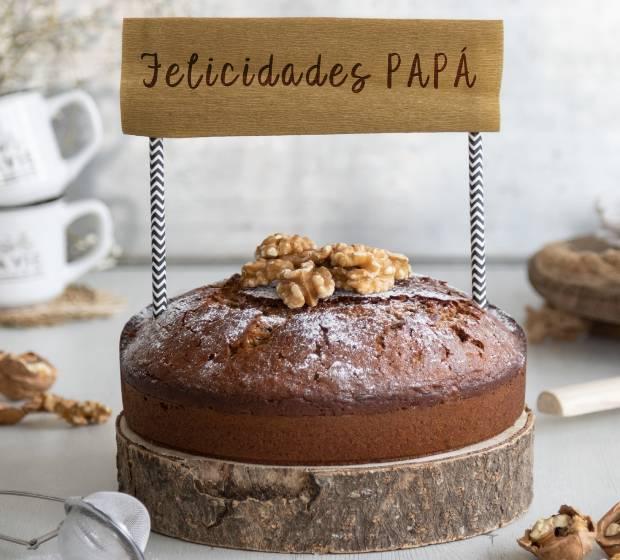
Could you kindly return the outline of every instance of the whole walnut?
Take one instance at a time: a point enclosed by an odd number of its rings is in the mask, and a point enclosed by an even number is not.
[[[47,391],[57,379],[57,369],[46,360],[33,352],[28,352],[17,355],[5,352],[0,352],[0,393],[4,395],[11,400],[21,400],[30,398],[37,394]]]

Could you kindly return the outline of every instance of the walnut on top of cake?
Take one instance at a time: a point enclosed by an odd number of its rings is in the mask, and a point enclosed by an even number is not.
[[[277,294],[289,308],[299,308],[307,305],[312,307],[316,306],[319,300],[329,298],[338,289],[365,294],[387,291],[393,287],[396,280],[410,278],[411,270],[408,259],[405,255],[361,244],[336,243],[319,247],[308,237],[278,233],[274,233],[263,240],[255,250],[255,260],[244,265],[241,272],[241,285],[247,288],[276,284]]]

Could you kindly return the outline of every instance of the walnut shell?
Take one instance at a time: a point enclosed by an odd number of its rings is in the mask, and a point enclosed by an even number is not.
[[[592,550],[595,537],[594,525],[590,517],[582,514],[570,506],[563,505],[557,514],[548,518],[539,519],[531,529],[526,530],[524,536],[517,541],[520,546],[542,560],[583,560]]]
[[[14,407],[0,402],[0,425],[13,425],[18,423],[28,413],[24,409],[19,407]]]
[[[620,555],[620,502],[612,507],[597,523],[597,535],[596,539],[599,545],[610,558],[616,555]]]
[[[21,400],[30,398],[37,394],[47,391],[54,383],[57,377],[57,369],[46,360],[33,352],[29,352],[18,355],[11,354],[6,352],[0,352],[0,393],[4,394],[9,400]]]

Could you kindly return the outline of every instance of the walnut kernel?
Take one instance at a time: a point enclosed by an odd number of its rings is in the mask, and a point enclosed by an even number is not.
[[[288,235],[279,233],[275,233],[264,239],[256,249],[255,254],[256,258],[279,258],[293,254],[297,255],[316,248],[316,244],[312,240],[307,237],[296,235]]]
[[[243,287],[250,288],[268,285],[272,282],[280,278],[283,271],[287,270],[291,270],[295,268],[294,263],[288,259],[270,259],[260,258],[253,262],[247,263],[242,267],[241,284]]]
[[[531,529],[526,530],[524,536],[517,541],[520,546],[542,560],[583,560],[592,550],[595,538],[594,526],[590,517],[582,514],[570,506],[563,505],[557,514],[547,518],[539,519]]]
[[[311,261],[317,265],[327,265],[332,252],[332,245],[325,245],[325,246],[315,249],[308,250],[300,253],[287,255],[286,259],[291,261],[297,267],[302,265],[306,262]]]
[[[403,254],[386,251],[388,256],[392,263],[395,269],[394,275],[396,280],[400,280],[409,278],[412,274],[411,267],[409,263],[409,259]]]
[[[395,279],[393,275],[385,274],[378,275],[371,273],[366,270],[357,268],[350,269],[335,267],[332,270],[336,286],[339,289],[365,294],[387,291],[393,288]]]
[[[389,274],[393,272],[390,267],[392,262],[387,260],[387,255],[380,254],[375,250],[364,245],[358,244],[351,245],[340,243],[333,246],[333,250],[331,256],[331,262],[332,266],[342,268],[360,268],[370,273],[377,274],[381,272],[384,264],[388,269],[385,273]]]
[[[333,294],[335,287],[335,283],[329,270],[324,267],[315,267],[314,263],[310,261],[298,269],[284,271],[280,280],[276,288],[278,294],[286,305],[290,308],[299,308],[306,304],[312,307],[316,306],[319,299],[324,299]]]
[[[77,426],[81,426],[89,424],[101,424],[108,420],[111,414],[111,409],[105,405],[96,401],[78,401],[64,398],[54,394],[48,393],[43,393],[33,398],[30,402],[26,403],[23,408],[27,413],[36,412],[43,412],[54,413],[72,425]]]
[[[364,294],[389,290],[394,286],[395,280],[407,279],[411,274],[408,258],[404,255],[361,244],[347,244],[341,243],[319,247],[309,238],[296,235],[291,236],[278,233],[266,237],[256,249],[256,261],[245,264],[242,268],[241,286],[247,288],[268,285],[278,280],[277,292],[289,307],[300,307],[306,304],[313,306],[321,299],[328,297],[335,287]],[[303,268],[304,272],[293,273]]]
[[[20,406],[12,406],[0,403],[0,425],[12,425],[17,423],[30,413],[53,413],[74,426],[81,426],[89,424],[100,424],[108,420],[111,414],[111,409],[105,405],[95,401],[79,401],[71,400],[49,393],[40,393]]]
[[[336,284],[339,289],[350,290],[365,294],[389,290],[393,287],[395,280],[408,278],[411,272],[407,257],[403,255],[360,244],[349,245],[345,244],[335,244],[333,248],[330,260],[332,265]]]

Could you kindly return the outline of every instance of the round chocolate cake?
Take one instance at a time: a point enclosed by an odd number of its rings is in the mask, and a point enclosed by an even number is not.
[[[412,458],[457,448],[492,437],[511,426],[524,410],[526,343],[521,327],[496,308],[480,309],[467,295],[435,279],[419,276],[397,281],[392,290],[366,295],[337,291],[315,307],[287,308],[271,287],[242,288],[238,274],[223,283],[195,289],[170,301],[168,309],[155,320],[149,307],[129,320],[121,336],[120,351],[124,413],[129,427],[142,437],[165,446],[212,457],[265,464],[336,464],[365,463]]]

